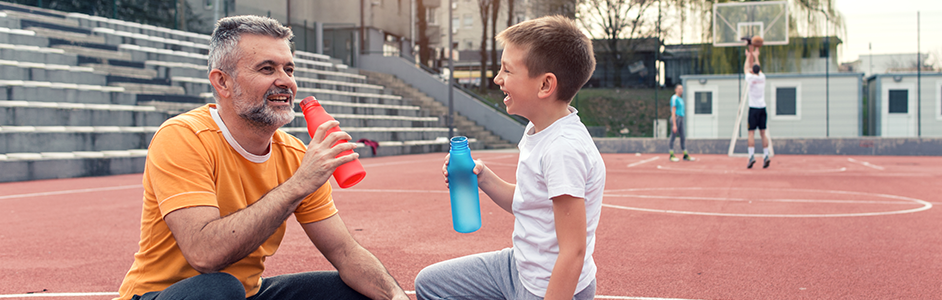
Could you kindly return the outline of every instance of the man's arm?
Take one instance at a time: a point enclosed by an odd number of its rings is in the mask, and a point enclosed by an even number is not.
[[[553,269],[544,299],[550,300],[555,299],[572,299],[581,274],[584,263],[586,251],[587,227],[585,202],[584,198],[579,198],[568,195],[553,197],[553,208],[557,239],[559,246],[559,253]]]
[[[221,270],[242,259],[254,251],[271,236],[296,208],[305,196],[315,191],[327,181],[335,168],[340,165],[355,159],[356,155],[336,157],[340,152],[354,149],[355,145],[346,143],[330,148],[333,144],[342,139],[350,139],[349,135],[343,132],[336,132],[326,136],[327,129],[337,126],[338,121],[326,122],[318,128],[300,167],[291,178],[269,192],[253,204],[232,214],[222,217],[217,207],[205,206],[190,207],[176,210],[167,214],[164,219],[177,242],[185,259],[193,268],[202,273],[209,273]]]
[[[745,51],[746,58],[744,64],[744,73],[749,75],[752,71],[753,59],[752,55],[751,46],[748,46],[746,50]]]
[[[327,219],[321,221],[303,224],[302,227],[310,239],[318,249],[338,271],[341,278],[347,285],[362,294],[372,299],[409,299],[402,289],[378,259],[355,241],[344,224],[339,215],[335,215]]]
[[[676,133],[677,131],[676,114],[676,110],[677,108],[674,102],[674,97],[672,97],[671,100],[671,115],[672,131]]]

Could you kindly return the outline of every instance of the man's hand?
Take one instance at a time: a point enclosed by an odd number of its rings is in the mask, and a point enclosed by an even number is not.
[[[334,121],[329,121],[322,124],[318,127],[313,135],[301,164],[291,179],[299,181],[298,184],[307,188],[301,193],[305,195],[313,192],[328,181],[335,169],[339,166],[352,161],[359,157],[357,153],[337,157],[342,152],[355,149],[357,144],[351,143],[342,143],[334,145],[342,140],[349,140],[353,138],[344,131],[336,131],[328,134],[328,131],[338,126],[340,122]]]

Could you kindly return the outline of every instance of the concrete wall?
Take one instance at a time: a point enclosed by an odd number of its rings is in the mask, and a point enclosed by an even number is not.
[[[886,137],[942,137],[942,74],[936,73],[923,74],[919,80],[914,72],[904,74],[878,74],[867,79],[871,101],[868,105],[871,112],[868,116],[872,135]],[[888,95],[890,90],[903,90],[908,91],[908,113],[889,113]],[[921,87],[917,95],[917,89]]]
[[[441,80],[416,67],[413,63],[398,57],[386,57],[379,55],[365,55],[361,57],[362,65],[358,68],[370,71],[392,74],[448,107],[448,86]],[[524,130],[524,126],[508,116],[456,89],[453,95],[454,110],[506,140],[516,143],[520,141]]]
[[[803,139],[785,138],[773,139],[773,146],[775,154],[814,155],[903,155],[922,156],[926,155],[937,156],[942,155],[942,138],[882,138],[858,137],[856,138],[817,138]],[[668,139],[634,138],[595,138],[595,142],[601,153],[668,153]],[[730,139],[688,139],[686,143],[689,152],[693,154],[727,154]],[[746,142],[743,138],[737,141],[735,153],[746,153]]]
[[[852,73],[835,74],[767,74],[765,97],[768,116],[768,128],[773,137],[786,138],[845,137],[858,137],[863,133],[862,74]],[[687,137],[696,138],[716,138],[731,137],[734,131],[742,89],[745,85],[745,80],[738,75],[686,75],[681,77],[685,88]],[[778,115],[776,109],[776,92],[777,88],[796,88],[796,115]],[[696,114],[695,96],[697,92],[713,92],[713,115]],[[747,109],[741,115],[740,129],[742,137],[748,129]]]

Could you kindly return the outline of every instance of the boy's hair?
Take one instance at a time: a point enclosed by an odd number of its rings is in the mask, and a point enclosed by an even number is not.
[[[543,17],[522,22],[506,29],[497,35],[496,39],[505,45],[510,44],[528,51],[524,59],[524,63],[527,68],[531,78],[546,73],[552,73],[557,77],[558,87],[558,96],[560,100],[571,101],[580,88],[589,80],[596,66],[593,47],[590,39],[580,31],[573,20],[558,15]]]
[[[761,70],[761,66],[758,64],[754,64],[752,68],[753,73],[757,75],[758,75]]]

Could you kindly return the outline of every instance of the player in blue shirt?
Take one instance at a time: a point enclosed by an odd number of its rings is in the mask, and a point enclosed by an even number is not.
[[[684,118],[685,114],[685,105],[683,97],[682,99],[683,91],[683,86],[679,83],[675,89],[675,94],[671,98],[671,117],[672,131],[669,144],[670,152],[670,160],[675,162],[680,160],[674,154],[673,148],[675,137],[679,136],[681,149],[683,152],[683,159],[686,161],[692,161],[695,159],[688,155],[685,144]]]

